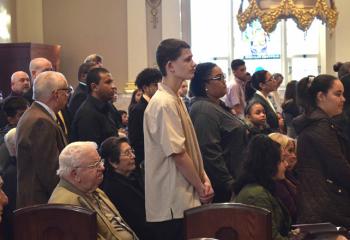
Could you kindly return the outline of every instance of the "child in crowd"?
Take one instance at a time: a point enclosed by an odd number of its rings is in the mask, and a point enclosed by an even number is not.
[[[251,102],[246,106],[245,111],[245,121],[249,128],[249,137],[251,137],[257,134],[267,134],[271,133],[271,130],[269,126],[266,121],[266,114],[263,106],[258,102]]]
[[[121,117],[121,129],[119,129],[119,133],[121,130],[127,137],[128,133],[128,115],[126,111],[122,110],[118,110],[119,113]]]

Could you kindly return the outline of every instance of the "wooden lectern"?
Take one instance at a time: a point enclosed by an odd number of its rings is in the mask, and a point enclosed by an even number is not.
[[[57,71],[59,70],[60,60],[60,55],[61,45],[53,45],[30,43],[4,43],[0,45],[0,89],[6,97],[10,92],[10,79],[12,74],[16,71],[26,71],[30,77],[29,66],[30,61],[34,58],[41,57],[46,58],[52,62],[53,68]]]

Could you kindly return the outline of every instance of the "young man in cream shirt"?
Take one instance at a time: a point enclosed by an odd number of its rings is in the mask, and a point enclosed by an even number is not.
[[[157,51],[157,63],[164,78],[159,85],[158,90],[150,101],[145,111],[144,120],[145,162],[145,189],[146,219],[157,235],[157,239],[177,240],[184,239],[183,216],[184,210],[198,206],[202,203],[210,203],[214,195],[210,181],[205,172],[199,147],[193,126],[184,104],[177,93],[184,79],[192,79],[196,65],[193,60],[190,47],[185,41],[174,39],[166,39],[159,44]]]

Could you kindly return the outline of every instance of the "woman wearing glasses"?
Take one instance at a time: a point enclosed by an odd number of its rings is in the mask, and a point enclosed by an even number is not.
[[[232,191],[232,185],[239,170],[243,155],[247,142],[247,128],[241,120],[230,112],[230,111],[220,99],[226,94],[226,90],[225,76],[220,68],[215,63],[202,63],[197,65],[194,76],[190,84],[190,90],[194,97],[191,101],[191,109],[190,114],[196,133],[203,159],[205,169],[212,183],[215,193],[214,202],[226,202],[231,199]]]
[[[261,104],[264,108],[266,116],[267,123],[273,131],[279,131],[279,127],[278,118],[276,110],[271,102],[268,97],[269,93],[275,90],[276,86],[276,82],[268,71],[262,70],[254,73],[251,79],[249,87],[255,90],[255,92],[252,97],[249,97],[251,102],[257,102]]]
[[[120,213],[125,220],[135,232],[140,239],[154,239],[153,235],[146,225],[145,214],[145,207],[144,186],[142,178],[132,171],[135,169],[135,158],[134,151],[130,146],[126,138],[109,137],[101,144],[100,151],[101,157],[105,159],[105,169],[106,169],[102,188],[111,200],[115,206],[117,206]]]

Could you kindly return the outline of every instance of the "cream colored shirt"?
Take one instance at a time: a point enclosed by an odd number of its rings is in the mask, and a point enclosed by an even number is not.
[[[177,169],[174,160],[170,155],[181,153],[186,151],[193,162],[198,175],[204,182],[204,174],[203,163],[194,129],[192,123],[183,103],[177,94],[164,84],[160,83],[158,90],[151,99],[145,111],[144,118],[145,169],[145,191],[146,219],[150,222],[159,222],[174,219],[183,218],[183,214],[184,210],[200,205],[199,197],[194,188]]]

